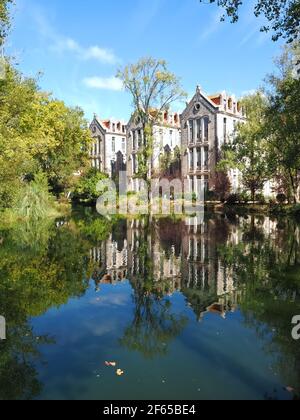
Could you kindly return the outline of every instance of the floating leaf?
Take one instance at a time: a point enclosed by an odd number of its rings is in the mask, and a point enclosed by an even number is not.
[[[120,369],[119,368],[116,372],[117,376],[120,376],[124,375],[124,371],[123,371]]]
[[[105,364],[107,367],[116,367],[117,363],[115,362],[110,362],[106,361]]]

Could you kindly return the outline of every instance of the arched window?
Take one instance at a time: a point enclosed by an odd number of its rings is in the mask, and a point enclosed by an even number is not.
[[[232,110],[233,102],[231,98],[229,98],[228,102],[228,106],[229,110]]]

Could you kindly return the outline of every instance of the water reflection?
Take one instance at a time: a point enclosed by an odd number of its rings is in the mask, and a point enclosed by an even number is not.
[[[39,363],[46,363],[40,348],[59,346],[54,335],[36,336],[31,324],[31,319],[40,317],[52,308],[62,309],[73,298],[85,300],[92,282],[94,292],[101,296],[103,288],[130,282],[132,304],[128,309],[125,328],[117,332],[118,338],[117,346],[127,351],[136,352],[149,361],[159,357],[168,358],[174,350],[173,343],[187,332],[194,321],[199,322],[204,327],[211,316],[230,322],[230,314],[235,314],[242,328],[253,330],[264,347],[264,352],[272,361],[272,370],[278,372],[282,385],[293,387],[296,394],[300,389],[300,364],[299,343],[291,340],[291,318],[300,312],[300,266],[299,255],[300,233],[299,226],[294,220],[272,220],[266,217],[245,217],[212,215],[200,226],[172,220],[157,220],[146,218],[135,220],[102,220],[86,210],[84,215],[75,213],[71,219],[36,225],[20,225],[12,229],[0,231],[0,314],[6,316],[9,334],[7,342],[0,342],[0,399],[32,399],[42,394],[45,383],[39,379]],[[265,389],[265,398],[289,398],[282,390]],[[185,304],[180,303],[183,296]]]

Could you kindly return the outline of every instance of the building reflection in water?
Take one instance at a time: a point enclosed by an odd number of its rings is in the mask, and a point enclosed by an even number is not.
[[[223,263],[218,253],[219,246],[237,246],[243,239],[243,230],[240,225],[250,225],[253,220],[241,219],[237,222],[215,218],[207,220],[200,225],[195,225],[195,220],[191,218],[188,223],[168,220],[151,220],[151,224],[145,219],[129,220],[121,235],[112,233],[107,240],[90,250],[90,257],[97,266],[93,276],[95,282],[96,292],[100,290],[101,284],[116,284],[128,279],[134,288],[150,275],[154,285],[154,291],[163,296],[170,296],[177,292],[181,292],[185,297],[188,305],[193,309],[198,320],[202,320],[205,314],[210,313],[216,314],[225,318],[227,314],[236,310],[242,290],[237,291],[237,287],[232,266],[228,267]],[[261,221],[254,220],[255,226],[259,225],[262,230],[270,235],[276,231],[277,224],[269,219]]]

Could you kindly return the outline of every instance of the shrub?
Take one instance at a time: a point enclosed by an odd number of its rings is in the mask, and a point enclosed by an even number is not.
[[[214,191],[206,191],[205,194],[205,200],[208,201],[214,201],[216,199],[216,195]]]
[[[300,218],[300,204],[298,204],[294,206],[292,210],[292,213],[295,217]]]
[[[99,182],[107,179],[107,175],[100,172],[94,168],[90,168],[87,173],[82,176],[79,181],[74,192],[73,197],[74,201],[82,201],[86,200],[91,201],[96,201],[101,194],[101,191],[98,191],[97,186]]]
[[[277,202],[280,204],[284,204],[287,200],[287,198],[285,194],[283,193],[279,193],[276,198]]]
[[[257,193],[255,199],[259,204],[263,205],[266,204],[266,200],[264,195],[260,193],[258,195]]]
[[[18,202],[15,208],[16,213],[22,217],[33,219],[42,219],[48,216],[51,211],[54,211],[55,205],[53,196],[50,194],[49,189],[48,182],[46,176],[42,174],[37,174],[34,180],[26,185],[21,191],[18,198]]]
[[[238,194],[233,194],[229,195],[227,199],[227,203],[228,205],[232,205],[236,204],[240,202],[240,198]]]
[[[248,202],[249,204],[250,199],[250,195],[245,191],[241,192],[239,195],[240,201],[247,204]]]

